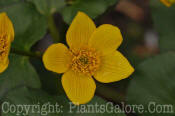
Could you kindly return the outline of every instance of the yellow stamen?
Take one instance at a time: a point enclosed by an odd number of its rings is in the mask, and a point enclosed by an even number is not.
[[[98,55],[94,49],[82,49],[77,51],[72,50],[71,52],[73,56],[71,66],[72,70],[76,71],[74,72],[82,73],[88,75],[93,75],[95,71],[97,71],[98,68],[100,63],[100,58],[99,53]]]
[[[8,54],[8,40],[7,42],[8,36],[6,34],[2,34],[1,36],[0,34],[0,61],[2,61]]]

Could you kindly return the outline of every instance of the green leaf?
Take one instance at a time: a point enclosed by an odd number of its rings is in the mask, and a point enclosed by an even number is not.
[[[56,11],[60,11],[65,5],[65,4],[64,0],[29,0],[27,1],[33,2],[36,6],[38,10],[41,14],[48,15],[50,15],[56,12]]]
[[[20,50],[29,51],[32,45],[42,38],[45,35],[47,27],[46,18],[38,13],[34,6],[30,3],[25,2],[23,3],[14,3],[16,4],[6,6],[1,9],[0,8],[0,12],[5,11],[10,18],[14,25],[15,31],[15,38],[12,44],[12,47],[17,49]]]
[[[59,95],[64,93],[64,91],[62,87],[61,80],[61,75],[47,70],[44,66],[41,60],[39,59],[31,59],[31,62],[35,68],[40,78],[42,85],[42,89],[48,93],[52,95]]]
[[[0,76],[0,99],[5,96],[8,92],[19,87],[24,86],[28,86],[34,88],[40,88],[40,81],[36,72],[30,63],[28,57],[17,55],[12,54],[11,56],[10,54],[10,63],[8,67],[5,72],[1,73]]]
[[[7,5],[15,4],[16,3],[21,1],[19,0],[0,0],[0,8],[5,7]]]
[[[175,6],[170,7],[166,7],[163,3],[160,2],[160,0],[152,0],[150,1],[151,3],[151,8],[153,20],[154,25],[156,30],[158,31],[159,35],[160,50],[164,52],[164,51],[175,50],[175,44],[174,46],[175,40],[175,32],[174,34],[175,26],[175,20],[174,22],[175,16]]]
[[[84,12],[89,16],[94,19],[95,18],[99,15],[105,12],[109,6],[110,6],[116,3],[119,0],[78,0],[76,1],[70,6],[65,7],[63,10],[63,12],[61,12],[63,16],[64,21],[69,24],[70,24],[72,20],[78,11],[80,11]]]
[[[35,108],[32,114],[32,108],[30,108],[28,116],[40,116],[44,115],[51,116],[70,116],[68,115],[75,116],[102,116],[100,115],[107,116],[125,116],[125,114],[121,113],[116,114],[112,113],[102,113],[103,112],[102,109],[100,114],[100,106],[101,105],[106,105],[107,103],[107,102],[100,98],[96,96],[95,96],[91,102],[85,105],[76,106],[71,103],[65,96],[56,96],[54,97],[49,95],[43,91],[38,89],[31,89],[26,87],[23,87],[16,89],[7,94],[6,98],[3,99],[2,106],[5,111],[9,110],[8,109],[7,105],[4,104],[8,102],[11,104],[18,105],[38,105],[40,108],[42,112],[38,112],[40,111],[36,108],[36,110]],[[2,112],[1,116],[9,116],[10,114],[16,116],[17,114],[17,112],[13,113],[9,113],[7,114]],[[89,105],[94,108],[94,110],[89,107],[89,113],[82,113],[84,112],[84,108],[82,107],[85,107],[87,111],[88,105]],[[54,106],[54,108],[51,106],[52,110],[51,108],[50,113],[48,113],[49,109],[49,105],[55,105]],[[58,108],[57,106],[57,111],[61,110],[59,111],[61,112],[56,113],[56,107],[55,106],[56,104],[60,106]],[[109,108],[114,108],[113,106],[108,104],[109,111],[111,109]],[[22,113],[26,113],[24,110]],[[97,109],[96,109],[95,108],[97,105]],[[18,115],[21,115],[19,112]],[[92,113],[95,112],[96,112],[96,113]],[[119,110],[120,112],[120,109]]]
[[[128,98],[129,104],[141,104],[145,106],[147,112],[156,110],[154,109],[157,107],[153,105],[149,105],[152,103],[164,105],[170,105],[173,109],[175,111],[175,99],[174,101],[175,95],[175,83],[174,85],[175,79],[175,72],[174,74],[175,68],[175,53],[171,52],[173,53],[168,53],[157,56],[149,59],[145,61],[136,68],[136,71],[132,78],[131,82],[129,86],[128,94]],[[171,116],[175,114],[173,113],[163,113],[151,112],[149,113],[143,113],[142,116]],[[159,110],[156,111],[160,111],[160,107],[159,106]],[[146,108],[150,108],[152,110],[150,110]],[[169,111],[173,110],[170,108]],[[168,110],[165,109],[165,111],[168,111]]]

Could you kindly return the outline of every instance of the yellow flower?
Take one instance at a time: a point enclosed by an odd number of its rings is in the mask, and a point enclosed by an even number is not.
[[[162,3],[168,7],[169,7],[173,4],[175,3],[175,0],[160,0]]]
[[[98,81],[104,83],[108,83],[118,81],[122,79],[126,78],[133,73],[134,69],[127,60],[120,52],[116,50],[122,42],[122,36],[120,31],[117,27],[107,24],[102,25],[97,28],[91,19],[87,15],[82,12],[78,12],[66,34],[66,38],[69,48],[69,49],[63,44],[60,43],[51,45],[46,51],[43,56],[43,61],[46,68],[51,71],[58,73],[64,73],[62,77],[62,84],[65,91],[69,99],[75,104],[84,104],[90,101],[93,97],[95,92],[96,86],[94,79],[93,81],[93,77]]]
[[[1,73],[8,67],[9,61],[8,57],[10,49],[11,43],[14,39],[14,30],[12,22],[10,20],[6,14],[7,13],[2,12],[1,14],[0,12],[0,73]]]

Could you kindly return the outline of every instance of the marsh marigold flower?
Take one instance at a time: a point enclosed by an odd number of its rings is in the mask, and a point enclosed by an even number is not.
[[[69,99],[75,104],[84,104],[90,101],[93,97],[95,92],[96,86],[93,76],[97,81],[104,83],[108,83],[118,81],[122,79],[127,78],[134,70],[133,68],[124,56],[120,52],[116,50],[122,42],[122,36],[120,31],[117,27],[107,24],[102,25],[97,28],[91,19],[87,15],[82,12],[78,12],[78,13],[73,20],[67,32],[66,36],[66,40],[69,47],[68,49],[65,45],[60,43],[51,45],[46,51],[43,56],[43,61],[46,68],[51,71],[58,73],[64,73],[61,80],[64,89]]]
[[[8,57],[10,49],[11,42],[14,40],[14,30],[12,22],[10,20],[6,14],[7,13],[2,12],[1,14],[0,12],[0,73],[2,72],[8,67],[9,61]]]
[[[168,7],[169,7],[173,4],[175,3],[175,0],[160,0],[162,3]]]

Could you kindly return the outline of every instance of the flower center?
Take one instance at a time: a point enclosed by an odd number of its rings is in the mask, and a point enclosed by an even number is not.
[[[73,56],[71,66],[72,70],[74,70],[76,72],[85,74],[89,75],[93,75],[98,68],[100,64],[100,60],[99,56],[96,52],[95,50],[91,49],[80,49],[82,50],[74,51],[71,52]]]
[[[0,61],[1,61],[5,58],[8,53],[8,48],[7,35],[5,34],[1,35],[0,36]]]

